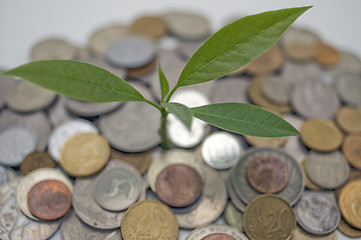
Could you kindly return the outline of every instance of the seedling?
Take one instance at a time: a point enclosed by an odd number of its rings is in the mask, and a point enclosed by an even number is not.
[[[133,87],[124,80],[101,68],[81,62],[66,60],[50,60],[33,62],[8,71],[2,74],[24,79],[69,97],[85,101],[95,102],[132,101],[141,101],[153,106],[161,112],[161,124],[159,130],[163,148],[168,148],[169,144],[166,131],[168,114],[172,113],[189,129],[191,125],[192,117],[198,118],[216,127],[239,134],[264,137],[275,137],[299,135],[298,131],[280,117],[256,106],[242,103],[219,103],[190,108],[178,103],[169,101],[176,90],[181,87],[209,81],[219,78],[245,65],[259,56],[272,46],[295,20],[310,7],[300,7],[271,11],[245,17],[235,21],[224,27],[211,36],[193,55],[189,60],[180,75],[176,86],[169,91],[169,85],[165,75],[159,65],[159,78],[161,89],[161,100],[159,104],[146,99]]]

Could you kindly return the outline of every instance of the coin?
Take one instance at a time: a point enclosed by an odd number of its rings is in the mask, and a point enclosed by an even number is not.
[[[137,169],[139,173],[144,174],[145,172],[148,168],[152,160],[152,151],[148,151],[140,153],[123,153],[114,149],[111,149],[111,153],[110,158],[113,159],[118,159],[126,162],[132,165],[133,166]]]
[[[108,113],[114,110],[119,107],[122,103],[120,102],[113,102],[101,103],[89,102],[68,98],[67,98],[65,102],[66,108],[71,112],[79,116],[91,117],[92,116],[97,116]]]
[[[194,229],[185,239],[186,240],[218,240],[216,239],[225,240],[247,240],[248,238],[236,228],[231,226],[216,224],[211,224],[206,226],[205,226]]]
[[[325,235],[324,236],[311,234],[307,232],[302,229],[297,225],[292,239],[295,240],[337,240],[337,233],[338,232],[334,231],[332,233]]]
[[[361,237],[361,230],[354,228],[348,224],[342,219],[341,220],[338,226],[339,231],[343,233],[345,235],[350,237],[355,238]]]
[[[151,72],[155,69],[156,69],[157,59],[158,58],[154,58],[152,61],[145,65],[141,67],[129,69],[127,71],[127,75],[126,73],[127,78],[131,79],[134,78],[138,78]]]
[[[105,166],[109,159],[110,155],[110,149],[108,141],[103,137],[95,133],[78,133],[70,138],[66,141],[61,149],[60,156],[60,165],[66,172],[72,176],[88,176],[94,174],[98,172]]]
[[[67,41],[63,39],[54,38],[50,38],[41,41],[35,44],[31,50],[30,55],[30,57],[31,61],[48,60],[75,60],[78,54],[78,49]]]
[[[48,118],[52,126],[55,127],[73,118],[73,117],[70,112],[66,109],[65,104],[67,98],[65,96],[59,95],[58,95],[56,100],[47,110],[48,114]]]
[[[272,236],[276,239],[291,239],[294,231],[296,227],[296,222],[295,215],[289,203],[282,198],[278,196],[270,194],[266,194],[257,197],[250,202],[245,210],[243,217],[243,222],[245,231],[248,237],[255,240],[260,239],[266,239]]]
[[[353,135],[349,135],[345,137],[342,147],[343,152],[345,155],[345,156],[352,166],[356,168],[361,169],[361,154],[360,156],[361,148],[361,134],[357,134]]]
[[[319,192],[313,191],[305,191],[302,195],[299,201],[295,207],[295,212],[298,224],[304,229],[308,232],[313,234],[320,235],[328,234],[334,231],[337,227],[340,221],[341,216],[335,200],[330,198],[328,193]]]
[[[334,76],[334,86],[340,98],[347,104],[358,107],[359,109],[361,106],[361,74],[348,71],[344,70],[346,71],[340,71],[336,74]]]
[[[314,46],[315,48],[315,58],[318,63],[322,66],[326,67],[330,67],[335,65],[339,62],[340,58],[340,54],[341,55],[339,51],[330,45],[320,41],[321,42],[316,42]]]
[[[289,82],[291,86],[291,88],[296,84],[303,83],[309,81],[320,81],[322,73],[321,69],[317,63],[313,62],[298,64],[291,61],[285,61],[285,62],[281,70],[281,77]]]
[[[301,165],[304,173],[305,183],[305,187],[311,190],[319,191],[323,189],[321,188],[312,182],[308,176],[305,169],[305,159],[303,159],[300,165]]]
[[[261,90],[263,95],[270,101],[276,104],[283,105],[288,105],[290,102],[291,85],[290,82],[281,76],[279,75],[275,75],[271,74],[265,76],[261,78]]]
[[[287,140],[287,137],[263,137],[249,136],[245,135],[244,137],[247,142],[251,145],[257,147],[269,146],[276,147],[283,147]]]
[[[152,38],[159,38],[165,35],[166,33],[166,24],[162,18],[155,16],[142,16],[138,18],[130,25],[130,29],[133,33],[138,34],[145,35]]]
[[[248,78],[241,76],[243,77],[229,77],[216,80],[211,92],[209,95],[211,103],[215,103],[234,102],[249,103],[248,96],[248,90],[249,84],[250,82]]]
[[[243,232],[243,223],[242,221],[243,217],[243,213],[235,207],[235,206],[232,202],[228,202],[228,203],[225,209],[224,216],[226,220],[227,223],[231,226],[236,228],[241,232]]]
[[[190,59],[190,58],[206,40],[202,39],[200,40],[183,40],[179,41],[179,45],[177,49],[176,50],[179,54],[180,56],[186,60]]]
[[[361,215],[359,210],[359,206],[361,199],[361,195],[360,191],[361,187],[361,181],[360,179],[347,183],[342,190],[339,199],[339,204],[342,215],[347,222],[351,225],[356,228],[361,229]]]
[[[340,128],[346,133],[361,133],[361,111],[358,109],[351,106],[344,106],[339,109],[339,110],[336,116],[336,121]]]
[[[203,184],[203,195],[200,203],[194,209],[189,212],[185,213],[176,213],[177,219],[181,228],[195,228],[204,225],[209,224],[217,219],[222,213],[227,203],[227,194],[225,185],[216,171],[208,167],[204,167],[205,174],[205,178]]]
[[[158,201],[150,200],[145,200],[132,205],[123,216],[121,223],[121,232],[124,240],[137,239],[142,239],[145,235],[149,239],[170,240],[178,238],[179,227],[176,219],[173,212],[164,204]]]
[[[63,183],[59,181],[55,180],[46,180],[37,183],[31,188],[29,192],[27,197],[28,201],[28,206],[30,211],[34,216],[44,220],[54,220],[59,218],[66,214],[69,210],[71,206],[71,193],[67,186]]]
[[[361,179],[361,171],[359,170],[351,169],[350,172],[349,177],[345,185],[342,186],[336,189],[335,189],[334,193],[335,195],[337,200],[338,200],[342,191],[343,187],[347,185],[347,183],[348,183],[355,180]]]
[[[94,133],[98,133],[98,131],[96,127],[90,122],[86,120],[78,118],[79,119],[72,119],[68,121],[64,122],[60,125],[59,125],[54,129],[49,137],[48,143],[49,153],[54,160],[58,162],[59,162],[60,158],[60,151],[63,146],[68,139],[73,136],[79,133],[90,132]]]
[[[1,186],[7,182],[8,180],[8,173],[6,168],[1,165],[0,166],[0,186]]]
[[[247,167],[247,179],[250,185],[256,190],[262,193],[276,193],[282,191],[288,183],[289,177],[288,170],[285,163],[284,163],[278,158],[274,156],[270,155],[259,155],[251,160]]]
[[[0,75],[0,109],[3,108],[3,107],[5,104],[7,94],[14,86],[17,82],[15,79],[2,75]],[[2,71],[2,69],[0,69],[0,74]]]
[[[239,210],[243,213],[246,207],[246,204],[239,198],[235,192],[234,188],[232,184],[231,178],[229,178],[226,182],[226,186],[228,195],[231,201],[236,207]]]
[[[93,188],[93,195],[96,202],[102,207],[107,210],[112,211],[121,211],[126,209],[140,198],[142,183],[142,179],[140,175],[134,167],[125,162],[119,161],[118,167],[104,172],[98,177],[95,184]]]
[[[193,119],[191,125],[191,129],[189,130],[180,120],[176,119],[169,121],[167,128],[167,134],[170,141],[176,146],[182,148],[192,148],[196,146],[201,143],[205,135],[206,130],[204,124],[203,125],[201,121],[196,121],[199,119]]]
[[[5,129],[0,132],[0,163],[6,166],[16,166],[20,164],[23,160],[25,156],[32,152],[36,149],[37,141],[36,137],[32,130],[28,128],[20,126],[14,126]]]
[[[20,170],[23,176],[27,175],[30,172],[36,169],[41,168],[55,168],[57,165],[55,161],[51,158],[48,152],[32,152],[24,158],[24,159],[20,165]]]
[[[347,71],[355,73],[361,73],[361,62],[360,58],[353,53],[346,51],[341,51],[341,55],[340,60],[337,64],[337,65],[330,69],[328,69],[332,76],[334,76],[340,72],[345,71]]]
[[[171,165],[163,169],[159,174],[157,178],[156,185],[156,193],[159,199],[168,205],[174,207],[185,207],[195,202],[200,196],[202,192],[202,187],[203,185],[201,177],[198,172],[194,169],[186,165],[178,164],[174,164],[176,165]]]
[[[276,71],[282,67],[284,60],[282,52],[278,46],[277,43],[270,48],[262,55],[246,65],[246,69],[248,73],[255,75],[261,75],[269,73]]]

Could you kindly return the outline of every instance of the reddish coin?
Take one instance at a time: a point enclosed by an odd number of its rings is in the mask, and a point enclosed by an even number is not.
[[[213,234],[207,235],[207,236],[201,239],[202,240],[236,240],[235,238],[227,234],[221,233],[215,233]]]
[[[200,196],[202,192],[203,183],[200,174],[196,170],[191,167],[185,165],[179,164],[174,164],[176,165],[171,165],[162,170],[158,176],[156,182],[156,193],[159,199],[170,206],[175,207],[185,207],[195,202]]]
[[[66,185],[59,181],[55,180],[46,180],[38,183],[34,185],[31,189],[28,194],[28,205],[29,209],[33,215],[41,219],[46,220],[53,220],[57,219],[61,217],[70,209],[72,196],[70,191]]]
[[[256,157],[250,162],[247,168],[247,179],[250,185],[256,190],[262,193],[276,193],[282,190],[287,184],[289,179],[289,175],[288,170],[285,164],[278,158],[274,156],[265,154]]]

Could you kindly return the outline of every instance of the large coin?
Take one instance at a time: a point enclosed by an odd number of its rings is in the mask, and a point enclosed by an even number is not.
[[[148,168],[152,160],[152,151],[148,151],[140,153],[125,153],[118,151],[114,149],[111,149],[111,154],[110,158],[113,159],[118,159],[126,162],[132,165],[137,169],[140,174],[144,174]]]
[[[336,230],[329,234],[325,235],[316,235],[309,233],[305,231],[297,225],[292,240],[336,240],[338,239],[337,235],[338,235]]]
[[[281,77],[289,82],[292,88],[295,84],[303,83],[309,81],[320,81],[322,73],[321,69],[318,64],[313,62],[300,64],[297,64],[291,61],[286,61],[282,68]]]
[[[290,101],[291,88],[290,84],[291,85],[289,81],[281,76],[275,75],[268,75],[264,77],[263,77],[261,81],[261,89],[264,96],[270,101],[276,104],[283,105],[288,105]]]
[[[248,96],[249,79],[245,77],[229,77],[225,78],[215,80],[213,85],[212,90],[209,95],[211,102],[215,103],[234,102],[249,103]]]
[[[361,214],[359,210],[360,210],[361,195],[361,180],[356,180],[351,182],[346,185],[345,186],[341,192],[339,200],[339,204],[342,215],[347,222],[354,227],[361,229]]]
[[[139,17],[131,24],[130,29],[133,33],[143,35],[145,35],[152,38],[159,38],[166,34],[166,24],[162,18],[154,16],[142,16],[140,17]]]
[[[231,179],[229,178],[226,183],[226,187],[228,195],[231,201],[236,207],[236,208],[242,212],[244,212],[245,208],[246,208],[246,204],[239,198],[235,192],[234,187],[233,187]]]
[[[248,238],[236,228],[226,225],[215,224],[211,224],[206,226],[197,228],[192,231],[185,239],[186,240],[218,240],[216,239],[223,240],[248,240]]]
[[[105,114],[114,110],[122,104],[121,102],[115,102],[101,103],[89,102],[68,98],[67,98],[65,103],[68,110],[73,113],[79,116],[88,116],[86,117],[93,116],[98,116],[104,114]]]
[[[296,221],[294,212],[289,203],[282,198],[278,196],[270,194],[266,194],[257,197],[250,202],[245,210],[243,217],[243,222],[245,231],[247,235],[252,239],[256,240],[260,240],[269,239],[270,235],[274,237],[274,239],[283,240],[281,239],[287,240],[291,239],[294,231],[296,227]]]
[[[123,216],[121,223],[121,232],[124,240],[143,239],[146,235],[148,239],[155,240],[175,240],[178,238],[179,228],[178,224],[173,212],[164,204],[158,201],[152,200],[145,200],[132,205]]]
[[[343,101],[348,104],[351,105],[355,106],[359,108],[361,107],[361,74],[348,71],[343,71],[336,74],[335,73],[334,80],[335,88],[338,94]]]
[[[32,61],[49,60],[75,60],[78,55],[78,51],[77,47],[74,46],[65,40],[63,39],[49,38],[51,39],[46,39],[37,43],[36,44],[31,50],[30,54],[30,58]]]

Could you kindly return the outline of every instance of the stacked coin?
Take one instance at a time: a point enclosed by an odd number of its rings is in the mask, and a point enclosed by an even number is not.
[[[252,103],[280,115],[302,133],[302,137],[272,138],[258,138],[227,133],[194,118],[190,131],[170,113],[168,120],[168,136],[176,148],[163,153],[158,147],[160,139],[157,133],[160,115],[155,109],[143,103],[91,103],[60,96],[26,82],[0,76],[0,239],[178,239],[292,239],[335,239],[342,234],[353,237],[361,237],[361,216],[359,212],[361,168],[361,59],[349,52],[341,51],[330,45],[309,29],[290,28],[278,43],[256,60],[220,79],[179,89],[170,100],[192,107],[221,102],[235,102]],[[160,91],[157,67],[160,63],[171,88],[175,85],[186,62],[211,33],[210,25],[205,17],[192,13],[172,11],[157,15],[140,16],[128,26],[118,23],[97,29],[91,34],[87,47],[79,47],[63,39],[50,38],[37,43],[30,52],[31,60],[62,59],[78,60],[99,66],[126,80],[149,100],[160,100]]]

